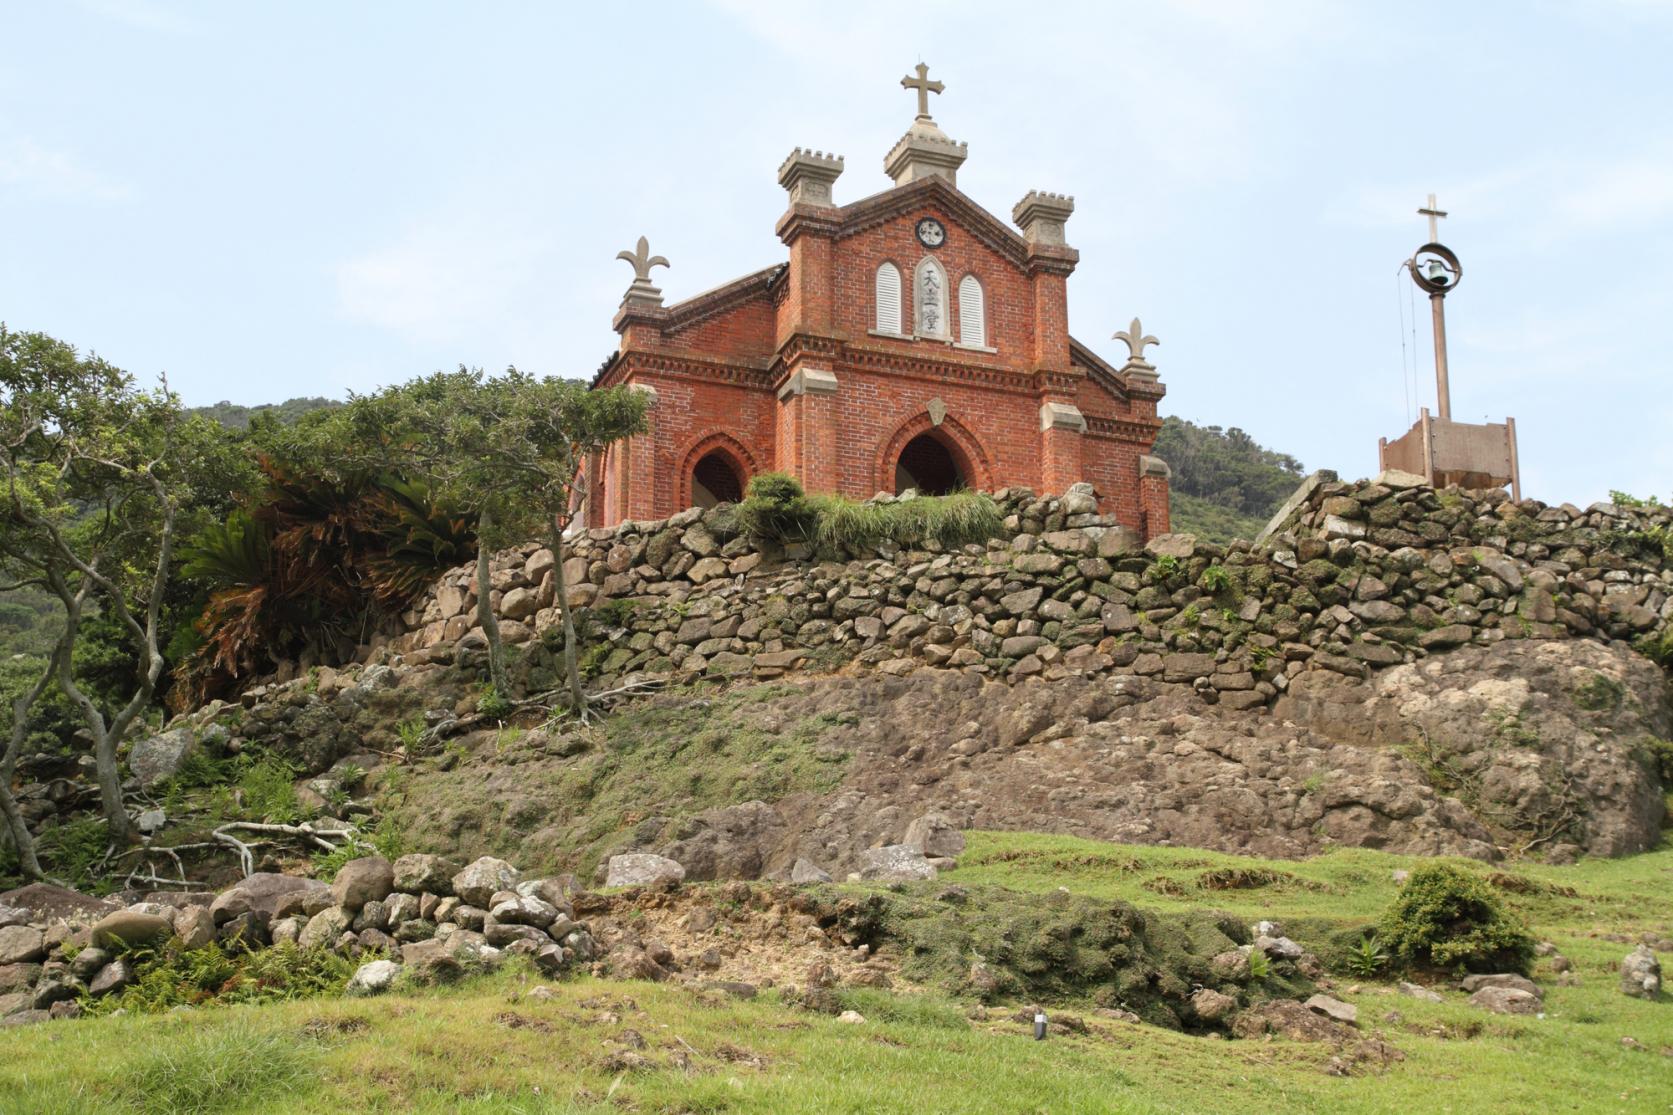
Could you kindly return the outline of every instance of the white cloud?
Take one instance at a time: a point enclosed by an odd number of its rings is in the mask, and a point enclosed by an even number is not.
[[[46,148],[26,135],[0,141],[0,193],[40,200],[113,202],[127,199],[131,192],[127,185],[82,165],[68,152]]]

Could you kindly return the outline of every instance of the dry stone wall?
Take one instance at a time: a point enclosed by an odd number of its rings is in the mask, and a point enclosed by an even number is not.
[[[1506,639],[1659,640],[1673,611],[1663,537],[1673,526],[1670,509],[1512,502],[1502,491],[1437,491],[1402,473],[1346,484],[1325,472],[1311,477],[1261,543],[1208,544],[1186,535],[1162,535],[1146,544],[1102,515],[1084,484],[1055,499],[1013,489],[996,493],[1006,515],[1004,535],[987,543],[948,550],[932,545],[833,555],[743,537],[729,506],[583,533],[574,539],[564,574],[585,635],[584,668],[601,683],[633,675],[773,677],[794,669],[834,669],[852,663],[900,674],[924,663],[1008,679],[1115,671],[1193,685],[1208,699],[1247,709],[1268,704],[1303,672],[1320,669],[1355,677],[1465,645],[1488,646]],[[495,556],[489,589],[507,641],[516,645],[557,634],[552,553],[527,545]],[[440,660],[483,639],[475,624],[475,570],[450,571],[405,619],[408,629],[387,648],[413,661]]]

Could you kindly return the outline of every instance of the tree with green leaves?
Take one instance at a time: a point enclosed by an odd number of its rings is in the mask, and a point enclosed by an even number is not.
[[[491,682],[500,697],[509,697],[505,652],[490,600],[490,558],[493,548],[535,537],[542,538],[554,556],[554,599],[562,622],[564,672],[569,704],[581,717],[587,715],[587,697],[580,678],[575,629],[566,586],[564,538],[579,502],[583,464],[590,455],[646,429],[646,395],[628,387],[592,390],[582,381],[535,377],[512,368],[496,378],[462,366],[457,372],[434,374],[372,395],[353,397],[345,417],[363,451],[381,454],[386,465],[403,474],[422,477],[452,501],[478,514],[477,617],[488,643]]]
[[[132,836],[117,761],[119,747],[151,706],[164,671],[165,597],[173,574],[175,541],[193,513],[210,515],[238,469],[238,455],[224,430],[205,419],[188,419],[164,381],[156,390],[139,390],[130,375],[94,355],[82,356],[71,346],[40,333],[13,333],[0,326],[0,568],[9,582],[47,590],[62,606],[62,628],[47,665],[52,679],[76,709],[92,741],[101,805],[114,843],[123,844]],[[103,617],[115,625],[132,660],[132,673],[114,694],[88,685],[76,668],[75,649],[87,626]],[[12,732],[5,758],[14,767],[30,709],[45,691],[45,684],[34,684],[14,703]],[[6,812],[15,842],[21,826]]]

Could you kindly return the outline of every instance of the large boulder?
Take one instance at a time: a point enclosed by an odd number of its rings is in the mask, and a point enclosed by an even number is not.
[[[612,887],[649,885],[666,881],[677,882],[683,881],[686,875],[685,868],[677,861],[661,856],[643,853],[615,855],[608,862],[606,885]]]
[[[91,935],[92,945],[117,951],[167,940],[174,935],[174,926],[171,920],[157,913],[134,908],[129,908],[109,913],[92,926]]]
[[[197,743],[196,733],[190,728],[178,727],[140,740],[133,745],[129,757],[129,768],[141,786],[148,789],[176,774]]]
[[[937,870],[917,847],[904,844],[899,844],[867,849],[860,854],[858,873],[862,879],[878,881],[907,881],[931,879],[936,876]]]
[[[1200,988],[1190,996],[1191,1007],[1200,1020],[1210,1023],[1215,1023],[1220,1021],[1237,1008],[1237,1001],[1235,997],[1209,988]]]
[[[453,894],[469,905],[484,908],[490,905],[493,895],[500,891],[513,890],[521,880],[520,872],[506,861],[484,855],[453,876],[451,883]]]
[[[213,940],[215,935],[215,927],[212,914],[208,906],[192,905],[177,911],[174,920],[175,935],[181,949],[190,950],[203,947]]]
[[[964,851],[965,840],[957,824],[951,817],[939,812],[923,814],[908,825],[902,843],[919,849],[926,857],[954,859]]]
[[[1591,855],[1614,856],[1646,850],[1659,840],[1664,803],[1659,782],[1639,753],[1642,739],[1673,735],[1673,711],[1662,669],[1624,644],[1583,639],[1552,640],[1507,639],[1487,647],[1467,647],[1376,672],[1363,681],[1316,669],[1298,675],[1275,705],[1273,718],[1334,740],[1331,778],[1316,796],[1327,809],[1324,826],[1336,843],[1412,852],[1456,851],[1493,859],[1490,832],[1471,826],[1451,798],[1436,802],[1421,778],[1383,757],[1420,738],[1432,765],[1464,771],[1474,795],[1473,813],[1518,828],[1525,836],[1551,838],[1533,819],[1572,815],[1555,837]],[[1471,841],[1422,844],[1404,833],[1431,817]]]
[[[90,897],[70,889],[46,883],[35,883],[0,894],[0,906],[23,911],[26,916],[16,919],[16,923],[30,921],[41,923],[58,919],[83,922],[92,920],[119,907],[117,903]]]
[[[1647,946],[1641,944],[1623,959],[1620,970],[1620,988],[1624,995],[1654,1000],[1661,990],[1661,967],[1655,953]]]
[[[393,864],[393,885],[395,890],[414,895],[425,893],[447,896],[452,894],[452,877],[461,870],[457,863],[443,856],[421,853],[400,856]]]
[[[758,878],[767,872],[772,851],[782,844],[788,832],[785,822],[774,806],[755,800],[731,806],[706,810],[682,824],[683,839],[658,849],[661,855],[684,866],[685,878],[697,880]]]
[[[118,958],[103,966],[88,983],[88,991],[91,995],[97,997],[113,993],[121,990],[133,982],[137,974],[133,965],[124,959]]]
[[[329,893],[330,888],[320,881],[275,873],[257,873],[249,876],[215,898],[209,910],[216,925],[222,925],[243,914],[257,912],[270,920],[279,915],[281,903],[296,892],[314,892]]]
[[[489,912],[495,921],[499,923],[545,929],[557,921],[560,911],[551,904],[533,895],[507,895],[493,905]]]
[[[371,995],[381,993],[389,988],[402,971],[402,965],[390,960],[380,959],[363,964],[354,974],[347,986],[347,993],[351,995]]]
[[[18,925],[0,928],[0,965],[8,965],[30,963],[44,959],[47,952],[44,935],[41,930],[30,926]]]
[[[393,864],[382,856],[367,856],[348,861],[340,868],[331,887],[335,904],[356,912],[370,902],[380,901],[389,895],[394,888]]]
[[[1528,991],[1513,987],[1494,985],[1479,987],[1470,997],[1469,1002],[1473,1005],[1496,1013],[1517,1014],[1537,1014],[1541,1009],[1541,999]]]
[[[297,944],[303,948],[333,948],[339,938],[351,928],[353,918],[349,911],[337,906],[333,906],[321,911],[310,918],[300,933]]]
[[[809,884],[828,883],[832,881],[831,874],[812,861],[804,857],[799,857],[791,867],[790,878],[791,882],[797,884]]]

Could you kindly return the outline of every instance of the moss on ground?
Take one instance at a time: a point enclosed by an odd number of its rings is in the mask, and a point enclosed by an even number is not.
[[[822,903],[822,922],[835,922],[847,943],[883,946],[899,958],[903,976],[948,994],[989,1002],[1016,1001],[1111,1007],[1133,1011],[1152,1024],[1178,1028],[1190,1021],[1180,1011],[1194,987],[1213,986],[1249,1003],[1277,996],[1305,995],[1315,988],[1286,964],[1266,982],[1240,988],[1212,970],[1211,959],[1249,941],[1248,929],[1234,916],[1209,909],[1156,915],[1126,902],[1053,891],[1043,896],[994,886],[964,886],[929,883],[862,893],[836,891]]]

